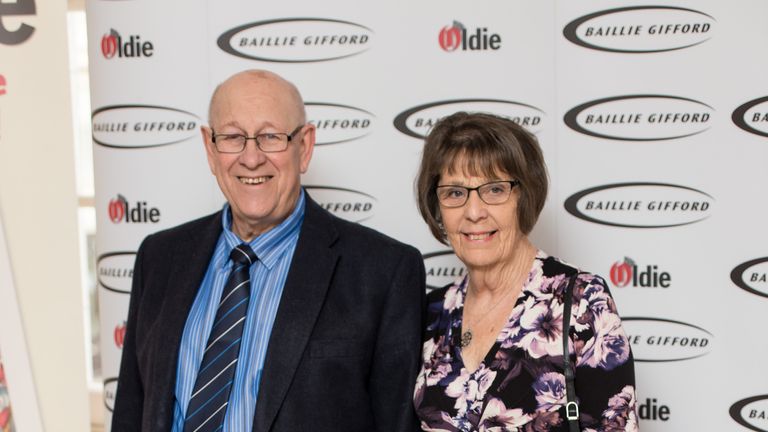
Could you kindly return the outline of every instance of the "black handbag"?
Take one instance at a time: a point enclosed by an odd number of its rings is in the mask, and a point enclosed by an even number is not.
[[[565,407],[566,415],[569,425],[569,432],[580,432],[579,423],[579,409],[575,394],[574,369],[571,364],[568,347],[569,339],[573,287],[579,273],[579,271],[571,276],[564,295],[563,318],[563,363],[566,382],[566,396],[567,402]]]

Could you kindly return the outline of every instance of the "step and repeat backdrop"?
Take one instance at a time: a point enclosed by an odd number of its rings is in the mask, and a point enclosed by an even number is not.
[[[422,250],[431,288],[444,285],[466,271],[448,249],[431,238],[416,209],[413,184],[424,136],[439,118],[459,110],[491,112],[514,119],[538,135],[550,170],[551,195],[532,237],[542,249],[609,279],[635,353],[640,423],[644,431],[717,430],[768,430],[768,381],[761,358],[768,356],[765,334],[768,312],[768,232],[766,228],[768,172],[768,58],[763,54],[768,35],[768,2],[683,1],[658,3],[617,1],[548,2],[490,0],[478,3],[452,1],[392,2],[365,5],[349,1],[255,3],[251,1],[93,1],[87,3],[96,189],[98,267],[102,336],[102,355],[107,422],[114,398],[135,254],[143,236],[220,209],[224,201],[207,166],[200,131],[213,87],[235,72],[252,68],[270,69],[293,81],[303,93],[310,122],[317,126],[318,140],[310,170],[303,180],[309,194],[335,215],[373,227]]]

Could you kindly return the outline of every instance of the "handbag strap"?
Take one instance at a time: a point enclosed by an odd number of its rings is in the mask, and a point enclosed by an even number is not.
[[[579,273],[579,271],[571,276],[564,295],[563,320],[563,363],[566,382],[566,397],[567,401],[565,409],[570,432],[579,432],[579,408],[575,396],[574,370],[571,364],[569,352],[569,341],[572,297],[573,287]]]

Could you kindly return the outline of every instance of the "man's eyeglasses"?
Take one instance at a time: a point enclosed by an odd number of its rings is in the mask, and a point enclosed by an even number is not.
[[[439,201],[442,206],[449,208],[462,207],[467,201],[471,191],[476,191],[483,202],[490,205],[497,205],[507,202],[514,187],[521,183],[517,180],[509,180],[507,181],[496,181],[487,183],[473,188],[455,185],[442,185],[436,187],[436,193]]]
[[[305,125],[300,125],[292,133],[263,133],[250,137],[243,134],[217,134],[211,128],[212,140],[218,152],[223,153],[239,153],[244,150],[248,140],[255,140],[257,147],[264,153],[281,152],[287,149],[288,144],[294,137]]]

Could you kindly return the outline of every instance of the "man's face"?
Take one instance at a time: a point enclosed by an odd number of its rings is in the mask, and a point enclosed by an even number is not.
[[[242,153],[230,154],[218,152],[212,140],[211,129],[206,127],[202,130],[210,168],[231,207],[233,218],[233,231],[246,241],[278,225],[293,211],[300,192],[300,174],[307,170],[311,157],[315,139],[315,131],[313,125],[305,125],[293,138],[284,152],[265,153],[258,149],[255,140],[248,140]],[[211,126],[216,134],[241,134],[249,136],[265,133],[290,133],[303,123],[301,102],[285,83],[276,78],[241,75],[233,77],[223,84],[211,106]]]

